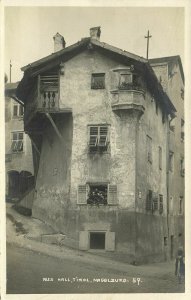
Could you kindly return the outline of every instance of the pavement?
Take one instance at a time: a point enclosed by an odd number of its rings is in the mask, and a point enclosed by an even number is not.
[[[138,266],[129,265],[123,262],[115,261],[110,258],[100,256],[95,253],[85,252],[78,250],[69,248],[61,244],[51,244],[43,243],[41,237],[43,235],[52,235],[57,233],[50,226],[39,220],[28,216],[24,216],[15,211],[11,204],[7,202],[7,244],[28,250],[51,257],[62,259],[66,259],[73,262],[88,264],[92,266],[105,268],[108,270],[118,273],[122,273],[126,274],[127,270],[131,275],[136,277],[146,275],[147,279],[154,280],[161,280],[171,285],[172,289],[177,285],[176,279],[174,275],[174,261],[170,262],[156,263]],[[181,289],[177,292],[184,292],[184,285],[181,285]]]

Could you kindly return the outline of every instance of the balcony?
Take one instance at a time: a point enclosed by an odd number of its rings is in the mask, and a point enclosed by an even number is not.
[[[28,98],[25,108],[24,119],[25,128],[26,132],[29,128],[39,128],[39,124],[46,113],[55,114],[71,112],[71,108],[60,108],[59,97],[59,78],[58,74],[48,74],[44,75],[38,75],[38,79],[34,85]]]
[[[110,91],[112,96],[111,104],[112,108],[113,111],[126,110],[138,110],[143,113],[145,109],[145,93],[143,89],[137,85],[134,85],[129,83],[125,84],[124,83],[120,85],[119,85],[118,89]]]

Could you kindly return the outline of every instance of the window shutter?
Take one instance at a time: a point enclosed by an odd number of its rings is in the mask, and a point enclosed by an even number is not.
[[[88,231],[80,231],[79,234],[79,249],[82,250],[88,250],[89,246],[89,235]]]
[[[111,205],[116,205],[118,203],[117,196],[117,185],[108,185],[108,204]]]
[[[87,200],[86,197],[87,199],[86,192],[86,185],[80,185],[78,186],[78,190],[77,203],[80,204],[87,204]]]
[[[106,146],[107,142],[108,128],[107,126],[101,126],[100,129],[99,145],[100,146]]]
[[[114,251],[115,249],[115,232],[106,232],[106,234],[105,247],[106,251]]]

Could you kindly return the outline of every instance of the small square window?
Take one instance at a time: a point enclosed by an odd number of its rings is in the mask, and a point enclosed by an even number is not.
[[[92,74],[91,81],[91,89],[104,89],[105,87],[105,73],[95,73],[97,74]]]
[[[88,195],[87,204],[98,205],[102,204],[105,205],[107,204],[107,197],[108,191],[108,187],[109,186],[105,185],[89,184],[89,191]]]

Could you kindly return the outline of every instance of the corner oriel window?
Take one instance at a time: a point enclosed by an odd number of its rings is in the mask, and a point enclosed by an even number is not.
[[[89,129],[89,148],[90,152],[102,151],[106,151],[108,147],[109,138],[108,135],[108,126],[90,126]]]
[[[105,87],[105,73],[94,73],[93,75],[92,73],[91,82],[91,89],[104,89]]]
[[[13,132],[12,135],[12,142],[11,149],[13,153],[16,153],[23,152],[23,145],[24,133],[22,132]]]
[[[130,73],[122,73],[120,74],[119,89],[137,89],[138,87],[138,78],[136,74]]]

